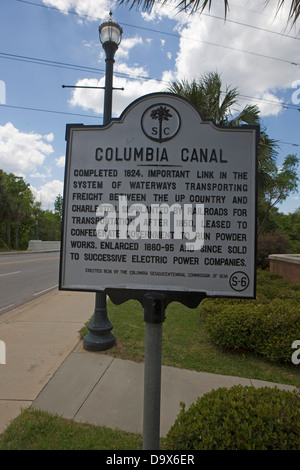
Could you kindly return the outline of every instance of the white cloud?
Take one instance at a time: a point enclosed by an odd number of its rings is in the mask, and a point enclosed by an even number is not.
[[[54,139],[54,134],[52,133],[50,133],[46,135],[45,134],[44,139],[48,142],[52,142]]]
[[[268,92],[266,92],[259,96],[257,98],[262,101],[258,101],[260,110],[262,116],[273,115],[278,115],[282,110],[282,106],[283,100],[277,98],[275,94]]]
[[[53,180],[43,185],[38,189],[32,186],[30,188],[34,195],[36,200],[42,204],[43,208],[47,209],[52,210],[54,205],[55,200],[58,194],[63,194],[63,182],[57,180]]]
[[[116,72],[132,76],[133,77],[139,78],[142,77],[146,77],[148,76],[148,72],[142,67],[137,67],[139,66],[133,67],[135,66],[131,67],[124,63],[120,63],[120,64],[117,63],[115,67],[115,72]]]
[[[152,9],[151,12],[143,12],[142,15],[143,19],[148,22],[153,22],[158,23],[166,17],[173,17],[176,13],[178,16],[178,9],[177,9],[173,6],[180,2],[174,2],[172,7],[172,2],[168,2],[168,4],[162,3],[156,3]]]
[[[115,116],[119,116],[124,109],[131,103],[138,98],[147,94],[157,92],[161,92],[165,86],[163,84],[155,80],[131,80],[119,78],[115,80],[115,86],[124,87],[124,91],[119,91],[113,102],[113,111]]]
[[[44,179],[48,178],[52,176],[52,172],[51,168],[45,168],[44,171],[44,173],[41,173],[37,171],[34,172],[29,175],[31,178],[35,178]]]
[[[65,155],[64,155],[60,156],[61,157],[55,159],[56,165],[57,167],[64,168],[65,166]]]
[[[204,14],[181,12],[169,4],[155,5],[151,13],[141,13],[145,21],[157,23],[166,19],[173,22],[173,29],[179,36],[178,40],[179,44],[174,68],[168,71],[166,62],[163,77],[168,77],[168,81],[185,79],[190,80],[197,79],[206,72],[217,72],[221,75],[224,92],[227,87],[237,87],[239,94],[256,98],[256,101],[249,99],[249,104],[257,104],[261,111],[261,116],[277,115],[282,111],[281,102],[277,96],[278,92],[283,92],[299,79],[298,69],[292,62],[299,64],[300,54],[297,40],[285,36],[296,36],[296,28],[287,28],[287,20],[289,8],[288,2],[276,15],[276,2],[263,3],[259,0],[251,2],[244,0],[238,2],[230,1],[230,10],[226,21],[224,21],[224,0],[215,0],[212,4],[211,15],[207,9]],[[114,91],[113,108],[114,115],[118,115],[124,103],[128,104],[131,100],[148,93],[165,89],[166,85],[154,80],[144,82],[140,79],[136,80],[114,77],[114,86],[125,86],[125,92]],[[118,51],[118,59],[115,65],[115,72],[120,72],[139,77],[148,75],[146,68],[132,64],[128,67],[129,53],[136,46],[151,48],[151,40],[136,36],[131,38],[123,38]],[[70,104],[80,106],[86,109],[91,109],[102,115],[103,95],[99,93],[99,100],[89,91],[76,89]],[[90,0],[81,1],[75,0],[43,0],[54,3],[61,2],[88,12],[91,4]],[[76,84],[104,86],[104,78],[100,80],[92,79],[82,80]],[[176,50],[166,54],[169,60],[176,55]],[[160,39],[162,47],[167,44],[166,39]],[[246,101],[242,100],[239,106],[244,106]]]
[[[52,6],[64,11],[73,10],[80,15],[88,15],[92,18],[89,19],[107,19],[111,6],[112,2],[108,0],[97,0],[95,3],[95,0],[43,0],[43,3],[48,6]]]
[[[69,102],[71,106],[79,106],[86,110],[90,109],[99,114],[102,113],[103,103],[104,90],[90,90],[82,88],[74,89],[71,100]],[[76,86],[82,86],[89,87],[87,86],[100,87],[104,87],[105,78],[99,80],[95,79],[85,79],[79,80],[76,84]],[[95,99],[95,93],[97,93],[97,99]]]
[[[122,112],[131,102],[140,97],[149,93],[162,91],[166,86],[155,80],[132,80],[120,77],[114,77],[114,87],[120,88],[124,88],[124,91],[118,90],[114,90],[113,95],[113,109],[112,111],[113,117],[118,117]],[[72,98],[70,101],[71,106],[79,106],[86,110],[92,110],[101,115],[103,111],[104,91],[99,93],[99,99],[95,100],[95,95],[89,90],[87,90],[80,88],[74,90]],[[85,86],[97,86],[104,87],[104,78],[99,80],[95,79],[84,79],[77,82],[76,85]]]
[[[11,123],[8,123],[0,127],[0,167],[6,172],[11,172],[18,175],[25,175],[29,172],[34,171],[44,163],[45,157],[53,152],[53,148],[49,143],[49,138],[52,134],[45,136],[40,135],[36,133],[26,133],[19,130]]]
[[[276,8],[277,2],[251,2],[251,8],[247,0],[236,2],[230,1],[230,9],[227,21],[224,21],[224,0],[212,2],[211,17],[205,9],[205,14],[193,13],[194,14],[181,13],[171,16],[173,7],[155,7],[151,13],[143,16],[149,21],[156,21],[167,16],[177,22],[173,29],[180,34],[179,49],[177,55],[175,69],[173,73],[174,78],[178,80],[185,79],[190,80],[197,79],[203,74],[209,72],[217,72],[221,75],[224,86],[238,87],[238,93],[276,102],[274,106],[269,103],[257,102],[263,116],[276,115],[282,110],[278,105],[279,101],[275,93],[286,90],[299,76],[298,68],[291,62],[299,64],[300,60],[299,41],[284,36],[296,36],[297,30],[286,26],[289,8],[288,1],[276,16]],[[274,34],[263,30],[275,31],[279,34]],[[213,14],[221,19],[213,18]],[[254,27],[247,27],[246,24]]]
[[[138,45],[142,45],[143,43],[143,39],[139,36],[134,36],[136,37],[128,38],[123,38],[118,50],[117,55],[118,53],[118,59],[121,58],[128,58],[130,52],[132,48]]]

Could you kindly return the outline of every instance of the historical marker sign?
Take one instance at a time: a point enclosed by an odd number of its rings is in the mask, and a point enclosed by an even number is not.
[[[188,292],[203,292],[210,296],[254,298],[255,294],[256,203],[257,127],[224,128],[203,120],[193,105],[178,96],[166,93],[158,93],[145,96],[132,103],[118,119],[113,120],[109,126],[67,125],[67,152],[64,197],[64,213],[60,279],[60,288],[67,290],[98,291],[108,288]]]

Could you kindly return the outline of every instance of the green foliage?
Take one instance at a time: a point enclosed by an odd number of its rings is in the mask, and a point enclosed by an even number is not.
[[[54,204],[54,212],[57,216],[58,215],[60,222],[62,221],[63,205],[63,197],[59,194],[56,198]]]
[[[193,12],[199,11],[201,13],[206,10],[210,11],[212,4],[218,3],[214,0],[195,0],[178,0],[175,4],[175,8],[182,10],[187,10]],[[140,6],[146,11],[151,11],[155,4],[159,4],[164,2],[161,0],[119,0],[119,3],[125,3],[130,5],[131,7],[136,6]],[[287,23],[296,24],[297,21],[300,15],[300,9],[299,0],[291,0],[290,8]],[[227,13],[231,4],[229,0],[224,0],[224,19],[226,19]],[[278,0],[277,8],[277,12],[286,4],[286,0]],[[270,0],[266,0],[267,4]]]
[[[294,341],[300,338],[300,307],[294,301],[277,299],[268,303],[226,306],[220,311],[216,315],[212,315],[207,318],[206,327],[212,341],[223,347],[235,349],[245,349],[256,352],[263,355],[272,361],[281,360],[285,362],[290,362],[292,353],[291,346]]]
[[[186,81],[188,80],[175,81],[170,84],[168,88],[169,92],[179,95],[189,100],[199,111],[204,119],[213,119],[215,123],[221,126],[241,126],[245,123],[249,125],[260,125],[258,147],[258,170],[257,174],[258,192],[261,210],[259,215],[258,224],[258,235],[262,231],[267,221],[269,213],[273,206],[285,200],[289,195],[297,190],[297,186],[299,179],[297,175],[297,167],[299,163],[299,159],[294,155],[288,155],[285,159],[280,169],[277,168],[276,161],[278,150],[277,142],[268,136],[265,129],[262,128],[259,116],[260,112],[257,106],[247,105],[238,113],[234,112],[239,97],[237,88],[226,87],[226,92],[221,91],[223,88],[220,75],[215,72],[210,72],[202,75],[198,80]]]
[[[283,246],[284,251],[277,251],[277,253],[300,253],[300,207],[293,213],[286,214],[279,212],[276,207],[272,207],[268,213],[268,217],[265,223],[262,231],[258,239],[258,255],[260,250],[260,239],[264,240],[265,235],[273,235],[281,234],[287,241],[284,247]],[[264,201],[259,201],[258,208],[258,225],[260,225],[265,216],[266,206]],[[281,248],[276,245],[276,246],[272,248],[277,250]],[[269,255],[270,253],[270,249],[266,248]],[[270,243],[274,244],[273,239]],[[274,250],[272,254],[276,254]],[[260,263],[259,266],[263,267]]]
[[[18,177],[11,173],[7,174],[2,170],[0,170],[0,243],[4,248],[27,249],[29,240],[36,239],[37,234],[39,239],[44,240],[60,240],[62,205],[62,196],[58,195],[55,202],[55,212],[49,211],[42,211],[40,203],[35,202],[30,186],[22,177]],[[39,230],[38,234],[36,232],[37,227],[36,223],[37,221]]]
[[[261,192],[259,203],[261,210],[263,207],[264,216],[259,221],[258,236],[262,233],[264,227],[268,219],[271,209],[276,205],[286,200],[289,195],[297,192],[299,179],[297,175],[297,168],[299,164],[299,158],[295,155],[287,155],[280,169],[275,166],[269,173],[269,180],[265,186],[263,194]]]
[[[300,301],[300,284],[292,282],[275,273],[261,270],[257,270],[257,287],[258,301],[263,296],[270,300],[273,300],[277,298],[284,299],[293,299],[298,302]]]
[[[54,213],[48,210],[43,210],[40,214],[38,218],[39,228],[38,235],[38,239],[46,241],[46,240],[59,241],[61,236],[61,221],[59,213]]]
[[[263,269],[267,269],[269,266],[269,261],[268,256],[271,254],[281,254],[288,253],[288,247],[289,241],[288,236],[276,230],[274,233],[261,234],[257,240],[257,246],[256,267]]]
[[[24,230],[24,226],[22,226],[30,217],[32,212],[33,196],[29,186],[22,177],[18,177],[11,173],[7,174],[2,170],[0,170],[0,217],[1,239],[6,238],[6,243],[9,248],[12,246],[12,238],[16,248],[19,248],[19,237],[20,231]]]
[[[206,328],[211,340],[219,346],[236,350],[241,349],[252,351],[264,356],[271,361],[282,361],[286,363],[291,363],[292,350],[291,346],[294,341],[300,339],[300,285],[289,282],[271,273],[258,271],[258,291],[256,300],[207,300],[202,303],[202,311],[206,316]]]
[[[177,450],[300,450],[300,393],[273,388],[260,388],[235,386],[229,389],[223,388],[213,390],[201,397],[186,410],[183,403],[180,412],[166,439],[167,448]]]
[[[288,246],[288,253],[300,253],[300,206],[294,213],[288,214],[278,214],[276,220],[279,230],[287,235],[289,239]]]

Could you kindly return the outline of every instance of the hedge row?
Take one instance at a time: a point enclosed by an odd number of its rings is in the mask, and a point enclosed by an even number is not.
[[[300,450],[300,395],[295,392],[266,387],[257,389],[253,387],[235,386],[229,389],[221,388],[209,392],[201,397],[185,411],[184,403],[174,424],[167,435],[167,447],[171,450]]]
[[[215,299],[202,302],[202,311],[206,316],[206,327],[211,340],[218,345],[226,348],[237,349],[244,349],[258,353],[273,361],[281,361],[291,363],[292,349],[292,343],[296,340],[300,340],[300,285],[292,283],[270,273],[259,272],[257,282],[257,300]]]

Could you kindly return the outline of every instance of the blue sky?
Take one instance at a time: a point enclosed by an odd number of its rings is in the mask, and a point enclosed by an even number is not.
[[[137,98],[151,92],[165,91],[170,81],[181,79],[193,80],[208,72],[220,72],[224,87],[237,87],[240,94],[239,105],[257,104],[261,111],[261,121],[270,137],[279,141],[278,167],[287,154],[299,154],[300,142],[299,132],[300,116],[300,42],[299,27],[287,26],[287,13],[290,1],[286,2],[287,8],[276,15],[277,0],[270,0],[267,5],[259,0],[230,0],[230,11],[224,23],[224,0],[214,0],[211,12],[189,14],[175,10],[171,3],[155,7],[150,14],[109,0],[0,0],[0,168],[24,177],[30,185],[37,200],[41,202],[44,208],[52,210],[55,197],[63,191],[65,145],[65,128],[68,123],[102,124],[103,90],[64,89],[61,85],[103,86],[105,65],[103,49],[99,41],[98,26],[107,19],[110,9],[123,30],[123,39],[115,57],[114,87],[124,87],[125,91],[114,91],[113,116],[119,116],[124,108]],[[300,189],[277,208],[283,212],[292,212],[300,206]]]

